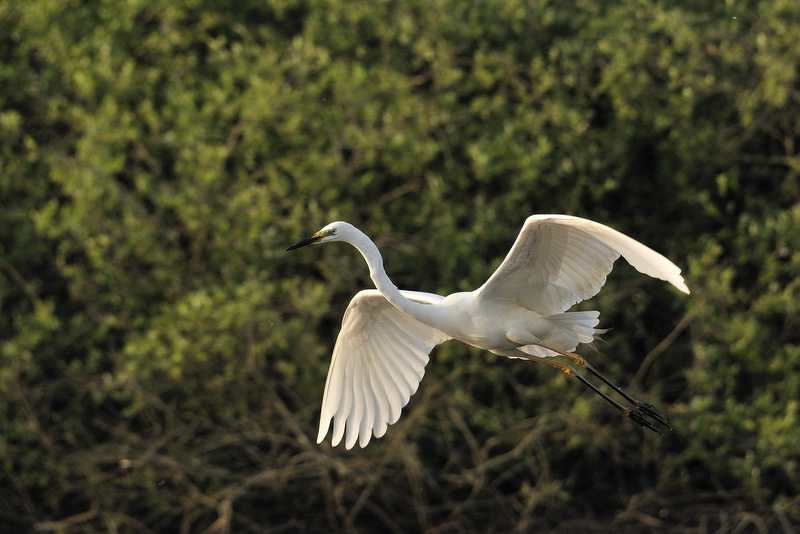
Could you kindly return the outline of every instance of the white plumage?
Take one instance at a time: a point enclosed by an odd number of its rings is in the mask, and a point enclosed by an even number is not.
[[[402,409],[416,391],[421,380],[432,348],[450,337],[406,315],[392,305],[376,290],[363,290],[353,298],[345,313],[342,328],[336,343],[324,392],[318,443],[323,440],[334,417],[333,442],[337,445],[343,437],[346,421],[349,429],[345,443],[349,450],[359,436],[363,448],[373,434],[377,439],[383,436],[388,426],[398,420]],[[435,304],[444,298],[437,295],[410,291],[401,291],[402,296],[424,304]]]
[[[331,241],[345,241],[356,247],[364,256],[377,289],[361,291],[353,298],[345,314],[325,386],[318,439],[321,443],[333,423],[332,445],[338,445],[344,437],[347,450],[358,442],[364,448],[373,435],[379,439],[399,417],[402,409],[419,387],[432,347],[452,338],[504,356],[542,361],[574,375],[633,420],[658,432],[647,416],[668,427],[668,422],[651,405],[632,399],[606,379],[580,357],[572,353],[579,344],[592,342],[600,316],[597,311],[566,312],[572,305],[597,294],[620,254],[640,272],[667,281],[684,293],[689,293],[679,268],[662,255],[618,231],[589,220],[563,215],[536,215],[528,218],[507,257],[482,287],[470,293],[457,293],[444,297],[428,293],[398,290],[387,277],[378,249],[367,236],[346,222],[334,222],[288,249]],[[561,354],[570,358],[612,386],[635,406],[626,408],[615,402],[567,365],[547,358]]]

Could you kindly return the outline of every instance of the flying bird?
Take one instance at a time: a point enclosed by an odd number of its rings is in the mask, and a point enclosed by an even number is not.
[[[528,218],[505,260],[481,287],[471,292],[460,292],[445,296],[415,291],[398,290],[386,274],[378,247],[362,232],[349,223],[336,221],[286,249],[291,250],[312,244],[340,241],[352,244],[364,257],[377,290],[364,290],[355,295],[348,306],[334,350],[324,390],[317,443],[322,443],[333,421],[332,446],[338,445],[344,436],[347,450],[358,442],[363,449],[374,435],[378,439],[400,418],[401,410],[418,388],[433,347],[452,338],[499,355],[545,363],[576,377],[634,422],[661,434],[654,422],[669,428],[669,422],[652,405],[633,399],[574,352],[579,344],[592,342],[598,330],[599,311],[566,311],[573,305],[597,294],[620,254],[639,272],[668,282],[681,291],[690,294],[678,267],[665,257],[637,241],[601,223],[566,215],[535,215]],[[623,406],[593,385],[570,365],[551,358],[561,355],[593,374],[620,394],[632,406]]]

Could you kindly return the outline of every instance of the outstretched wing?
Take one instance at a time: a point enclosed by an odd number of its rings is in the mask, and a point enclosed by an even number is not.
[[[336,342],[324,392],[317,443],[325,438],[333,419],[332,446],[338,445],[346,432],[345,448],[351,449],[357,440],[362,448],[366,446],[373,434],[377,439],[385,434],[387,426],[398,421],[402,409],[417,390],[433,347],[450,338],[443,333],[408,316],[396,308],[377,290],[366,290],[358,293],[351,301],[345,313],[341,330]],[[422,292],[400,291],[406,298],[425,304],[434,304],[442,300],[441,296]]]
[[[508,300],[544,315],[563,312],[576,303],[594,296],[604,284],[615,260],[621,255],[640,272],[668,282],[684,293],[689,293],[679,268],[665,257],[626,235],[599,223],[567,215],[535,215],[528,218],[511,250],[501,265],[483,286],[475,292],[479,299]]]

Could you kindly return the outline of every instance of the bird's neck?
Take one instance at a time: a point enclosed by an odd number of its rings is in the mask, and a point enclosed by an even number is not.
[[[366,235],[359,231],[356,237],[350,242],[362,255],[370,268],[370,276],[376,287],[391,304],[407,315],[434,328],[438,328],[439,318],[438,309],[434,306],[413,301],[403,296],[387,275],[384,268],[382,257],[377,247]]]

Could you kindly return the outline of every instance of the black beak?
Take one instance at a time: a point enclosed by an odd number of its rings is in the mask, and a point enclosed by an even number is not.
[[[316,233],[294,244],[285,250],[290,251],[308,245],[312,244],[320,240],[323,236]]]

